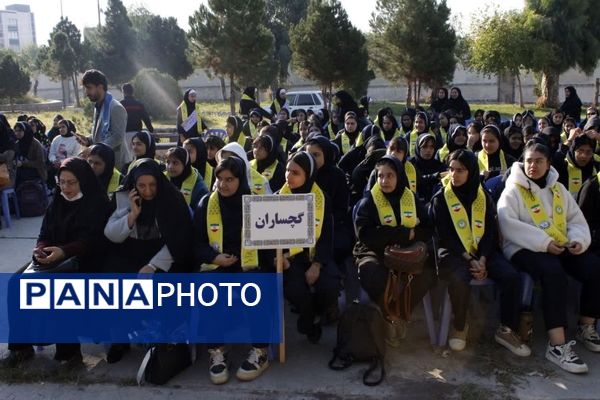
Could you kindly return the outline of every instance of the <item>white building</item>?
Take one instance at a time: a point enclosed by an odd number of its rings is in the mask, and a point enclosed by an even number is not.
[[[34,18],[34,14],[32,13],[29,5],[16,4],[6,6],[6,10],[0,10],[0,48],[7,48],[18,52],[27,46],[32,44],[36,44],[36,36]]]

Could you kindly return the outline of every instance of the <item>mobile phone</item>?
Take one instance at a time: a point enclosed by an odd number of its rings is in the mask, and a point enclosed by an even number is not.
[[[46,258],[50,255],[49,254],[42,250],[39,250],[35,252],[35,253],[36,258],[43,259],[41,258]]]

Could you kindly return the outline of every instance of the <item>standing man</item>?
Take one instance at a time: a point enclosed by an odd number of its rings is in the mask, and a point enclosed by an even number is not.
[[[97,143],[103,143],[112,148],[115,154],[115,165],[117,169],[121,169],[124,163],[129,162],[129,157],[125,145],[125,132],[127,121],[127,113],[124,107],[107,90],[107,80],[105,75],[100,71],[93,69],[86,71],[82,78],[82,83],[85,89],[86,96],[94,103],[94,111],[91,135],[87,136],[76,134],[78,142],[83,146],[88,147]]]
[[[142,130],[142,121],[150,133],[153,133],[154,131],[150,117],[143,104],[134,98],[134,87],[129,83],[122,84],[122,90],[124,97],[120,102],[127,112],[127,121],[125,137],[125,144],[130,158],[134,158],[133,153],[131,140],[136,133]]]

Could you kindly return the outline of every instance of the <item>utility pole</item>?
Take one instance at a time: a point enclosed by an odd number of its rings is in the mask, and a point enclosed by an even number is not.
[[[97,4],[98,22],[98,28],[102,27],[101,26],[101,15],[100,0],[97,0]]]
[[[61,14],[61,18],[62,20],[64,16],[63,13],[63,4],[62,0],[60,0],[60,6]]]

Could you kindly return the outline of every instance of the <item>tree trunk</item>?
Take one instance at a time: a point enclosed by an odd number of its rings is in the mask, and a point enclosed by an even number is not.
[[[519,96],[519,105],[521,109],[524,109],[524,102],[523,97],[522,84],[520,74],[517,70],[516,77],[518,86]]]
[[[548,71],[543,71],[540,84],[541,96],[537,99],[537,103],[538,107],[554,108],[558,106],[559,73]]]
[[[333,83],[329,83],[329,92],[324,100],[328,105],[328,109],[330,116],[332,111],[333,89]],[[344,116],[338,116],[338,121],[341,119],[343,121]]]
[[[230,96],[229,100],[230,106],[230,111],[232,115],[235,115],[235,95],[234,82],[233,75],[230,75]]]
[[[406,106],[407,108],[412,106],[412,82],[411,80],[407,80],[407,87],[406,102]]]
[[[226,85],[225,80],[223,76],[220,76],[219,79],[221,88],[222,100],[225,101],[227,100]]]
[[[419,79],[417,89],[417,96],[416,94],[417,99],[420,99],[421,93],[421,82]]]
[[[77,83],[77,73],[74,73],[72,76],[73,85],[75,97],[76,105],[78,108],[82,106],[81,105],[79,93],[79,89]]]
[[[413,86],[414,104],[415,108],[419,107],[419,101],[417,89],[417,81],[416,78],[413,82]]]
[[[67,94],[65,88],[65,80],[63,79],[61,79],[61,88],[62,94],[63,108],[66,108],[67,104]]]

